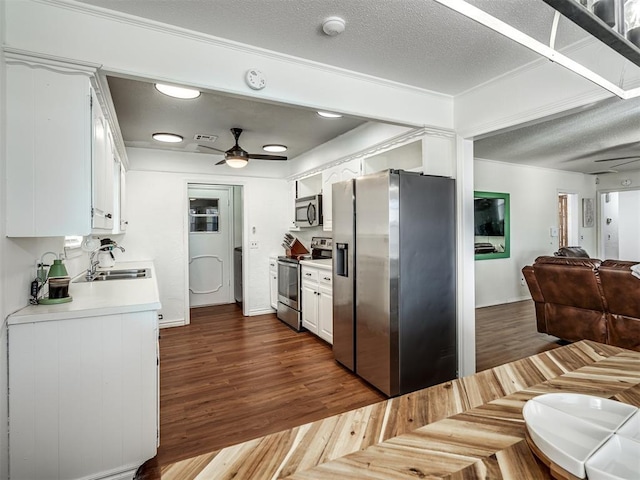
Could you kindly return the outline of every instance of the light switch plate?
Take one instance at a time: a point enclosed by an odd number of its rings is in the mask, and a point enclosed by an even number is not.
[[[551,227],[550,230],[550,236],[553,237],[558,237],[558,228],[556,227]]]

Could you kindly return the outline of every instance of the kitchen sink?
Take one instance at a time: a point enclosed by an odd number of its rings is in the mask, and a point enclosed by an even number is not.
[[[88,278],[85,276],[80,277],[74,281],[74,283],[83,282],[103,281],[112,280],[137,279],[142,278],[151,278],[151,271],[147,268],[143,268],[139,269],[125,269],[115,270],[97,271],[92,278]]]

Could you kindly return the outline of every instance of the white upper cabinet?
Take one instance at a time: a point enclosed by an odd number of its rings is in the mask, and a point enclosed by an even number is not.
[[[322,171],[322,185],[323,221],[323,230],[328,231],[332,231],[332,185],[335,183],[355,178],[361,175],[361,166],[360,159],[354,159],[329,168]]]
[[[96,97],[92,91],[92,137],[93,141],[92,148],[92,228],[102,230],[112,230],[115,209],[114,194],[114,176],[116,159],[112,136],[109,126]]]
[[[6,181],[7,199],[6,233],[12,237],[35,237],[77,235],[85,235],[91,233],[91,109],[90,105],[91,93],[90,79],[87,75],[20,64],[9,64],[6,69],[7,107],[6,115],[7,149]]]
[[[7,209],[6,228],[8,237],[41,237],[79,235],[117,231],[114,218],[119,212],[120,196],[114,193],[117,185],[113,178],[120,173],[109,126],[91,87],[91,72],[61,66],[42,64],[8,58],[6,67],[7,109],[6,120],[7,130],[7,164],[6,169]]]

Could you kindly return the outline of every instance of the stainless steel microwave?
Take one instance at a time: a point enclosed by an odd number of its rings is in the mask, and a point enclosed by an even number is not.
[[[295,200],[295,224],[299,227],[310,227],[319,226],[323,224],[322,207],[322,194],[298,198]]]

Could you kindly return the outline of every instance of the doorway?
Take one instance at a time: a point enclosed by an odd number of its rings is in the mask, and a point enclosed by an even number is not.
[[[225,185],[188,184],[188,240],[189,308],[233,303],[236,298],[236,287],[235,276],[242,276],[242,271],[234,272],[234,248],[242,246],[242,210],[241,187]]]
[[[558,194],[558,248],[570,246],[580,246],[579,228],[578,193],[560,192]]]
[[[638,240],[640,233],[640,190],[625,190],[600,193],[599,211],[600,253],[602,259],[616,259],[634,261],[640,260],[640,244]]]

